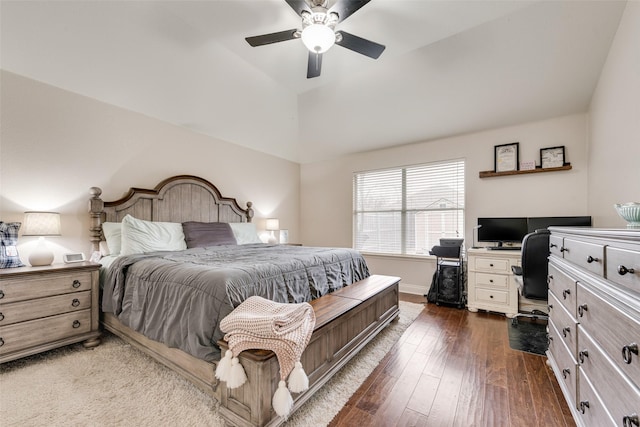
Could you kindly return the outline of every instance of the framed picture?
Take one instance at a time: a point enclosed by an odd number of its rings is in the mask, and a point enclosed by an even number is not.
[[[288,244],[288,230],[286,229],[281,229],[280,232],[280,242],[278,243],[283,244]]]
[[[540,162],[542,168],[549,168],[562,167],[565,162],[565,146],[559,146],[557,147],[552,147],[540,149]]]
[[[494,148],[494,171],[498,172],[517,171],[519,166],[519,142],[509,144],[497,145]]]

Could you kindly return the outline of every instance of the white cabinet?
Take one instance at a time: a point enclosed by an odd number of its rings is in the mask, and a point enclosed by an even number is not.
[[[520,265],[522,253],[518,250],[504,250],[470,249],[467,253],[468,257],[468,301],[467,306],[469,310],[476,313],[479,309],[506,314],[508,318],[515,316],[518,311],[518,292],[511,267]]]

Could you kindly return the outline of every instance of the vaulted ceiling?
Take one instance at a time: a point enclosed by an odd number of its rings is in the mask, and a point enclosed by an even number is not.
[[[297,162],[306,163],[352,153],[471,132],[586,111],[626,3],[619,1],[489,1],[373,0],[336,27],[387,46],[378,61],[335,45],[324,56],[320,78],[306,79],[307,51],[299,39],[254,48],[246,44],[245,37],[300,27],[300,18],[284,0],[134,1],[1,1],[1,67],[9,71],[224,140]]]

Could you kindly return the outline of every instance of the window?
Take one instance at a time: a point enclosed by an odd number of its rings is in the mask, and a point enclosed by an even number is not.
[[[353,182],[353,215],[354,247],[364,252],[392,254],[427,255],[432,246],[439,244],[439,239],[443,237],[460,237],[464,235],[464,159],[389,169],[354,173]]]

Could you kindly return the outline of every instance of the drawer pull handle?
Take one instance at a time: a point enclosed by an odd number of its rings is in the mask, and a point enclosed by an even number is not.
[[[551,310],[553,309],[553,304],[548,304],[548,309]]]
[[[557,245],[553,243],[550,244],[550,249],[556,247],[557,247]]]
[[[5,342],[4,342],[3,338],[0,337],[0,347],[4,345]]]
[[[553,339],[553,337],[549,335],[547,337],[547,343],[550,344],[552,343]]]
[[[80,304],[80,300],[76,298],[74,298],[72,302],[72,306],[74,307],[78,307]]]
[[[637,356],[639,352],[638,345],[637,343],[631,343],[633,344],[625,345],[622,349],[622,353],[623,359],[626,364],[630,364],[632,361],[632,353],[636,355]]]
[[[579,306],[578,307],[578,311],[579,317],[583,317],[585,311],[588,311],[588,307],[587,304],[583,304]]]
[[[566,327],[562,329],[563,338],[564,337],[566,338],[569,333],[570,335],[570,327]]]
[[[567,300],[567,295],[570,295],[571,293],[570,289],[565,289],[564,291],[563,289],[562,296],[563,294],[563,299]]]
[[[0,291],[0,299],[4,298],[5,294],[4,293],[1,289]]]
[[[73,288],[79,288],[81,286],[81,282],[80,281],[76,279],[77,280],[74,280],[72,284]]]
[[[79,328],[81,326],[81,322],[77,320],[74,320],[72,325],[74,329],[75,328]]]
[[[640,426],[640,418],[637,413],[633,413],[633,414],[626,416],[623,417],[623,426],[626,427]]]
[[[569,252],[569,249],[564,247],[561,247],[560,250],[560,252]]]
[[[579,359],[581,363],[584,363],[585,359],[585,357],[588,357],[588,349],[587,351],[586,349],[579,352]]]
[[[591,257],[593,256],[588,256],[587,261],[587,263],[599,262],[600,260],[597,258]]]
[[[490,299],[493,299],[495,297],[492,295],[490,295]]]
[[[4,317],[3,313],[0,312],[0,321],[4,320],[5,316]]]
[[[590,401],[581,401],[579,407],[580,405],[580,409],[583,415],[584,413],[585,415],[586,409],[590,407],[589,402]]]
[[[568,368],[564,368],[562,371],[563,378],[566,379],[569,374],[570,376],[570,369]]]
[[[493,267],[495,265],[491,263],[490,266],[491,267]]]
[[[623,265],[619,265],[617,269],[619,275],[626,275],[627,273],[631,273],[631,274],[635,273],[635,270],[632,268],[627,268]]]

